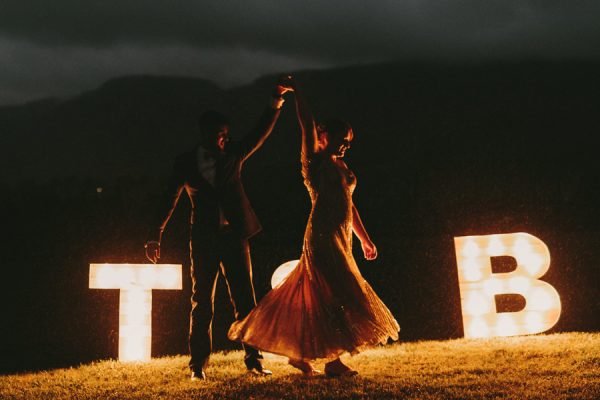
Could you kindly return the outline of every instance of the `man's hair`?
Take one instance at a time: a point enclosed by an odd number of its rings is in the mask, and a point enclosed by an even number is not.
[[[209,133],[215,132],[216,129],[223,125],[229,125],[229,120],[226,116],[221,113],[217,111],[211,110],[206,110],[198,119],[198,124],[200,131],[202,135]]]

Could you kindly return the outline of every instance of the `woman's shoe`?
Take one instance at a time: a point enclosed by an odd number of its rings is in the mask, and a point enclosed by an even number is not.
[[[350,377],[358,375],[357,371],[352,369],[344,364],[339,359],[332,362],[326,364],[324,370],[326,377]]]
[[[302,371],[303,375],[308,376],[316,376],[321,374],[322,372],[320,371],[315,369],[309,362],[302,360],[295,360],[289,359],[288,361],[289,365],[290,365]]]

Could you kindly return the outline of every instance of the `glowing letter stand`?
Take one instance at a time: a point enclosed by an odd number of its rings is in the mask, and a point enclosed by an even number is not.
[[[538,279],[546,273],[550,265],[550,255],[547,246],[539,239],[527,233],[496,234],[495,235],[458,237],[454,238],[457,262],[464,330],[465,338],[477,338],[499,336],[509,336],[539,333],[550,329],[558,321],[561,311],[560,297],[552,285]],[[526,303],[524,309],[517,312],[496,312],[495,295],[513,294],[522,295]],[[509,256],[515,258],[517,266],[515,270],[507,273],[492,273],[491,258],[495,256]]]
[[[90,288],[97,289],[120,289],[119,330],[119,361],[149,361],[151,357],[151,327],[152,289],[182,289],[182,266],[171,264],[90,264]]]
[[[274,288],[278,286],[285,281],[291,272],[295,269],[299,262],[299,260],[293,260],[284,263],[277,268],[274,272],[271,279],[271,287]]]

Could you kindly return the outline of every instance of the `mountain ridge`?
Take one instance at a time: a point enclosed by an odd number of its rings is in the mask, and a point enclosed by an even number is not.
[[[358,162],[368,163],[394,160],[401,163],[435,166],[475,159],[484,163],[522,160],[529,157],[547,159],[567,153],[576,162],[591,158],[592,130],[597,127],[594,109],[600,103],[598,85],[594,79],[600,62],[545,63],[540,61],[527,63],[493,63],[462,65],[410,63],[389,63],[353,66],[335,69],[298,71],[294,73],[302,83],[317,117],[339,116],[349,120],[357,134],[354,147],[348,155]],[[247,85],[224,90],[210,81],[186,77],[134,75],[110,79],[96,88],[66,99],[48,99],[17,106],[0,107],[0,127],[3,152],[0,181],[12,182],[24,179],[45,180],[75,176],[112,180],[120,176],[163,176],[173,156],[194,145],[197,139],[196,117],[207,108],[219,109],[231,117],[234,137],[239,137],[252,126],[268,100],[277,75],[266,75]],[[280,120],[264,149],[255,156],[257,166],[296,162],[299,138],[292,98],[289,94]]]

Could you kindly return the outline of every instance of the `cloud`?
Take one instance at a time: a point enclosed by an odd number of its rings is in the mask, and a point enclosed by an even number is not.
[[[261,50],[252,50],[240,48],[200,49],[184,45],[149,46],[132,43],[126,43],[104,48],[91,48],[80,46],[51,46],[35,45],[30,43],[0,40],[0,54],[4,55],[6,61],[0,65],[0,104],[11,104],[33,99],[51,96],[69,96],[94,87],[115,76],[142,74],[196,77],[210,80],[224,87],[244,84],[265,74],[294,70],[299,65],[314,68],[328,67],[328,64],[309,59],[271,53]]]
[[[226,85],[247,82],[261,74],[282,70],[391,60],[418,59],[466,60],[486,58],[536,57],[549,58],[600,58],[600,2],[592,0],[569,1],[557,0],[384,0],[373,2],[358,0],[334,1],[309,0],[203,1],[181,0],[160,1],[126,0],[83,1],[77,0],[3,0],[0,4],[0,52],[13,66],[0,66],[0,80],[4,95],[0,102],[23,96],[66,93],[116,75],[139,73],[154,73],[205,77]]]
[[[548,39],[547,51],[551,52],[552,43],[561,51],[565,50],[561,43],[588,42],[589,50],[598,43],[600,4],[594,0],[566,2],[561,0],[530,1],[524,0],[458,0],[450,1],[428,0],[385,0],[374,2],[354,0],[324,2],[316,0],[296,1],[290,0],[226,1],[218,2],[179,0],[164,2],[151,2],[139,0],[110,0],[87,2],[76,0],[27,0],[4,0],[0,8],[0,35],[39,44],[96,47],[110,47],[124,42],[152,45],[178,44],[207,49],[234,48],[258,49],[276,53],[300,53],[314,58],[347,59],[399,56],[405,53],[430,52],[445,46],[470,47],[480,44],[521,43],[532,50],[540,37]]]

